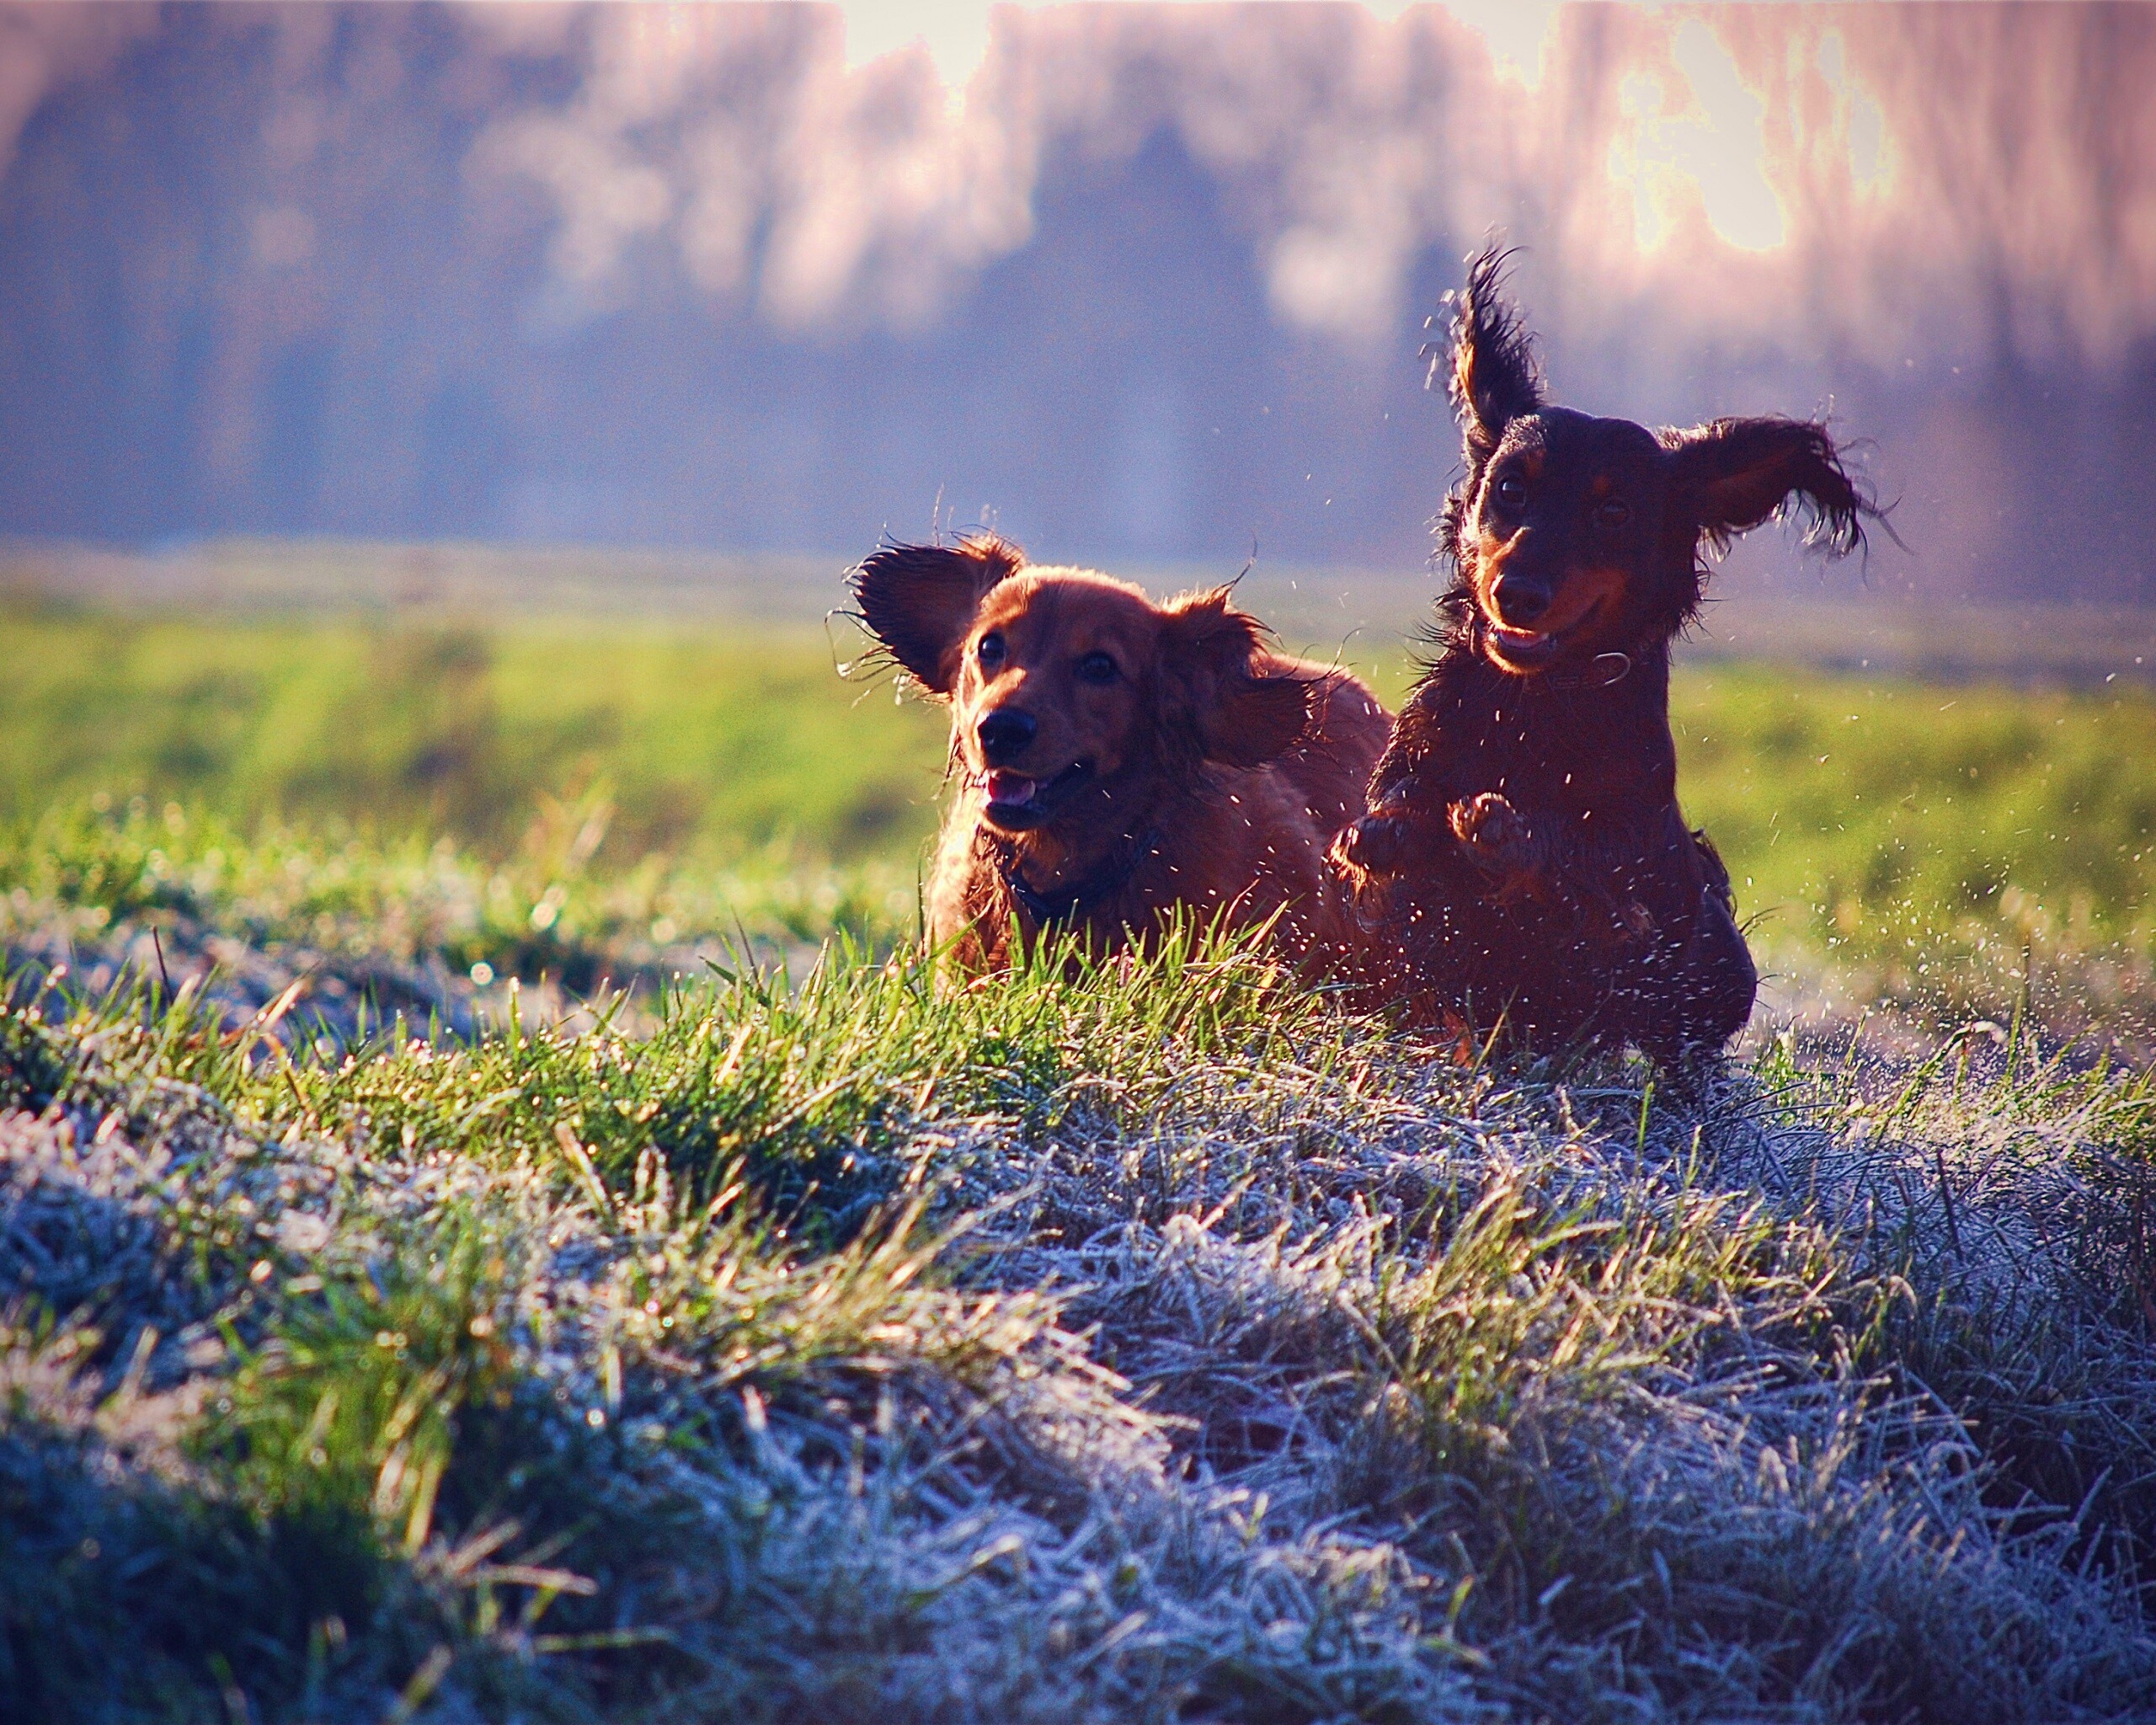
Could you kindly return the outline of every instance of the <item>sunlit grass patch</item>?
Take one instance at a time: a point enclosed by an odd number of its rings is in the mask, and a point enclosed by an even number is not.
[[[931,711],[840,683],[831,644],[816,629],[557,620],[486,626],[358,617],[79,615],[0,606],[0,631],[13,673],[0,690],[0,818],[13,822],[96,797],[119,809],[139,796],[153,813],[174,802],[250,831],[265,820],[306,828],[345,821],[386,840],[423,831],[491,858],[514,848],[543,799],[601,792],[611,804],[609,861],[797,841],[826,856],[910,848],[931,827],[941,726]]]
[[[1067,1719],[1751,1717],[2131,1719],[2156,1706],[2156,1658],[2132,1583],[2156,1525],[2147,1491],[2156,1369],[2132,1269],[2150,1115],[2145,1077],[1957,1050],[1898,1087],[1802,1066],[1787,1044],[1694,1106],[1649,1097],[1634,1065],[1462,1067],[1293,985],[1249,948],[1179,937],[1159,957],[947,985],[919,955],[832,952],[795,978],[741,969],[670,991],[643,1021],[504,1022],[471,1039],[275,1042],[195,998],[21,986],[0,1017],[0,1277],[13,1291],[0,1507],[8,1582],[10,1673],[56,1717],[291,1717]]]
[[[842,650],[815,632],[749,623],[671,628],[622,618],[448,625],[437,619],[74,615],[16,608],[0,613],[16,676],[0,694],[0,884],[11,948],[64,924],[104,959],[147,947],[147,929],[338,955],[316,1003],[344,1022],[369,986],[380,1003],[467,1023],[472,998],[510,975],[580,994],[602,978],[670,976],[744,931],[764,954],[803,961],[829,932],[885,942],[911,933],[915,886],[946,765],[942,713],[835,674]],[[1777,1009],[1888,1003],[1940,1028],[1998,1006],[2031,959],[2037,1008],[2059,1030],[2122,1029],[2148,1048],[2156,962],[2156,702],[2125,684],[2073,692],[1835,673],[1729,660],[1681,664],[1673,686],[1683,803],[1729,860]],[[351,978],[369,930],[403,973]],[[1395,699],[1406,689],[1404,654],[1389,649],[1373,674]]]
[[[266,828],[245,836],[216,818],[184,811],[58,809],[0,836],[0,944],[47,968],[66,964],[83,985],[103,989],[153,977],[170,988],[191,977],[211,991],[236,1024],[297,985],[282,1034],[320,1021],[337,1040],[404,1021],[467,1034],[483,1019],[506,1017],[512,984],[526,991],[520,1009],[534,1019],[558,1016],[608,985],[638,986],[647,994],[717,959],[805,968],[835,934],[886,951],[910,937],[917,922],[917,879],[911,864],[867,861],[838,866],[782,847],[688,863],[650,855],[622,873],[590,867],[595,834],[605,830],[606,804],[546,803],[513,851],[492,862],[441,841]]]
[[[1940,1022],[1999,1012],[2033,962],[2038,1010],[2063,1029],[2144,1017],[2156,948],[2156,785],[2142,765],[2156,758],[2156,704],[2142,688],[2066,692],[1792,672],[1783,668],[1721,663],[1678,677],[1673,692],[1684,809],[1711,833],[1732,867],[1740,907],[1769,964],[1859,1005],[1881,999],[1919,1008]]]

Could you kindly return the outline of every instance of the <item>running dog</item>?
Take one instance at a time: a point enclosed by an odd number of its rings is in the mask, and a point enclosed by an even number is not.
[[[1088,570],[1027,565],[1020,548],[985,532],[947,545],[891,545],[866,559],[851,579],[860,617],[899,665],[951,712],[951,760],[959,788],[942,835],[927,895],[928,937],[967,970],[1007,966],[1014,938],[1027,946],[1046,935],[1073,936],[1101,954],[1145,942],[1177,907],[1232,929],[1267,926],[1274,950],[1313,975],[1343,969],[1361,940],[1349,889],[1326,862],[1330,840],[1364,810],[1364,791],[1389,734],[1389,717],[1365,686],[1347,672],[1281,656],[1257,619],[1232,606],[1225,587],[1155,603],[1134,585]]]
[[[1749,1018],[1758,975],[1738,925],[1728,875],[1710,843],[1681,816],[1668,702],[1671,641],[1697,614],[1706,572],[1701,556],[1796,505],[1811,515],[1814,539],[1841,555],[1863,544],[1862,519],[1880,514],[1851,480],[1824,425],[1780,418],[1724,419],[1695,429],[1657,430],[1549,404],[1527,333],[1501,290],[1505,254],[1491,247],[1473,259],[1449,343],[1451,394],[1464,427],[1465,473],[1444,508],[1440,551],[1456,576],[1438,606],[1433,654],[1369,785],[1370,809],[1338,836],[1333,857],[1357,892],[1372,935],[1400,966],[1393,981],[1416,1018],[1462,1031],[1500,1024],[1515,1042],[1544,1051],[1632,1043],[1664,1067],[1681,1068],[1724,1044]]]

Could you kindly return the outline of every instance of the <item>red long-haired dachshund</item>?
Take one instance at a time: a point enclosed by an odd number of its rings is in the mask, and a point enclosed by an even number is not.
[[[1232,929],[1269,924],[1274,949],[1315,975],[1342,968],[1359,946],[1351,892],[1326,862],[1329,840],[1364,809],[1364,790],[1389,734],[1389,717],[1363,683],[1342,670],[1289,659],[1271,649],[1263,627],[1219,588],[1155,604],[1136,587],[1091,571],[1027,565],[1018,547],[983,533],[950,545],[894,545],[867,558],[851,580],[862,619],[901,667],[951,711],[951,761],[960,783],[941,838],[926,898],[927,934],[966,969],[1000,968],[1010,961],[1012,935],[1027,944],[1047,932],[1075,937],[1103,954],[1148,937],[1176,906]]]
[[[1879,513],[1851,481],[1824,426],[1781,418],[1724,419],[1696,429],[1660,431],[1548,404],[1527,333],[1501,291],[1504,254],[1491,247],[1473,259],[1452,329],[1450,391],[1465,430],[1465,474],[1444,506],[1440,549],[1456,577],[1438,602],[1434,652],[1370,783],[1370,810],[1341,835],[1333,855],[1358,891],[1374,936],[1398,959],[1397,987],[1424,1022],[1507,1029],[1513,1039],[1543,1051],[1630,1042],[1665,1066],[1686,1067],[1742,1028],[1758,984],[1721,859],[1680,814],[1668,702],[1671,640],[1697,614],[1705,571],[1700,554],[1796,505],[1812,515],[1816,538],[1839,554],[1863,543],[1861,518]]]

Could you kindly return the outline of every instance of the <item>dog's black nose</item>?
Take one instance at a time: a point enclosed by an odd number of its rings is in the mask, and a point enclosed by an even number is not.
[[[1038,726],[1033,715],[1008,708],[992,710],[978,722],[977,735],[985,760],[992,766],[1008,763],[1021,755],[1034,739]]]
[[[1541,584],[1518,576],[1502,576],[1497,581],[1492,592],[1499,620],[1509,627],[1529,628],[1548,609],[1551,595]]]

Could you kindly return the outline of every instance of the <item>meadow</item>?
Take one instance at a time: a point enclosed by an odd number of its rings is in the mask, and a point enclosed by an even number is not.
[[[341,916],[397,925],[405,959],[438,950],[451,969],[589,985],[694,964],[693,943],[720,927],[799,952],[833,926],[884,947],[908,935],[918,861],[936,820],[943,742],[937,711],[875,681],[840,677],[861,644],[848,631],[780,621],[563,618],[484,627],[437,618],[290,617],[255,620],[18,609],[3,623],[11,676],[0,692],[0,890],[27,897],[14,925],[51,924],[54,910],[120,910],[109,884],[83,892],[69,878],[153,867],[168,878],[149,897],[207,926],[237,918],[255,939],[308,940]],[[2061,1033],[2104,1033],[2144,1046],[2156,980],[2156,698],[2143,683],[2052,691],[1695,657],[1679,671],[1674,702],[1686,809],[1721,846],[1769,976],[1771,1014],[1842,1018],[1881,1006],[1935,1025],[2010,1012],[2023,991]],[[1412,666],[1397,647],[1358,664],[1390,699],[1404,692]]]
[[[371,615],[85,609],[38,602],[0,613],[0,1720],[368,1721],[2132,1721],[2156,1714],[2147,1577],[2156,1557],[2156,1083],[2132,1056],[2149,995],[2156,702],[2138,686],[2052,692],[1700,658],[1678,686],[1688,808],[1721,842],[1780,991],[1738,1060],[1700,1097],[1668,1096],[1638,1061],[1458,1063],[1184,930],[1155,959],[942,989],[915,943],[916,873],[943,752],[935,712],[835,670],[855,647],[797,619],[565,616],[479,624],[420,607]],[[1366,667],[1391,695],[1410,672],[1395,655]]]

